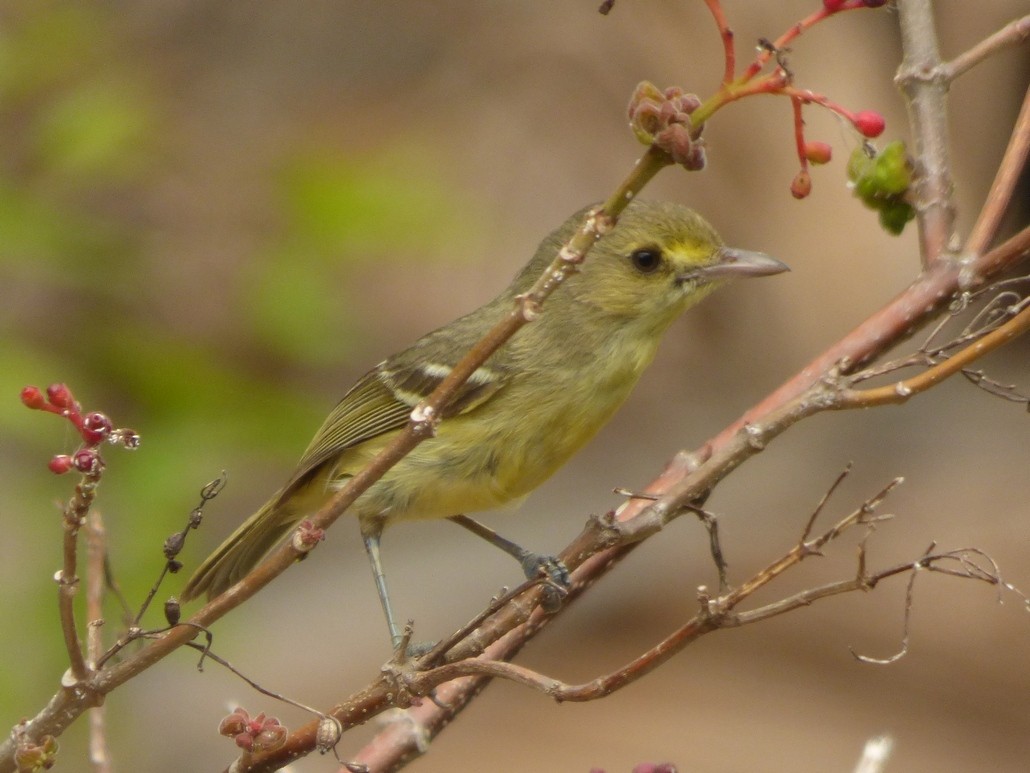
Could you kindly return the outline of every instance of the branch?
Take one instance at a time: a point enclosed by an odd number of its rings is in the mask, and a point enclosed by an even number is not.
[[[954,251],[956,209],[953,198],[947,113],[947,92],[949,84],[940,74],[942,65],[933,18],[932,0],[906,0],[896,5],[905,56],[894,80],[906,96],[917,168],[914,182],[915,204],[919,215],[920,252],[924,269],[930,267]]]
[[[1030,36],[1030,14],[1010,23],[942,66],[942,75],[949,82],[953,81],[975,66],[991,56],[1006,48],[1024,43]]]
[[[1030,87],[1025,94],[1021,109],[1017,118],[1008,144],[984,204],[966,242],[965,249],[968,253],[979,254],[985,250],[994,239],[1001,220],[1007,209],[1016,186],[1024,169],[1030,148]]]
[[[1008,322],[983,336],[969,346],[940,363],[913,377],[887,386],[862,390],[843,389],[837,407],[842,409],[875,407],[880,405],[904,403],[914,395],[927,390],[952,375],[961,371],[977,359],[998,348],[1030,329],[1030,306]]]
[[[64,686],[70,687],[87,679],[91,671],[84,658],[75,620],[74,607],[74,598],[78,591],[77,562],[77,547],[79,530],[84,525],[95,496],[95,491],[101,477],[102,467],[98,466],[93,470],[84,474],[76,486],[74,494],[64,509],[63,526],[63,559],[62,568],[56,577],[59,586],[58,607],[64,641],[70,662],[70,675],[74,681]]]
[[[103,603],[105,582],[106,534],[101,516],[94,508],[89,514],[86,532],[87,558],[86,583],[87,648],[88,663],[94,669],[103,649],[103,640],[101,633],[103,623]],[[90,710],[89,725],[89,757],[94,773],[112,773],[113,769],[108,748],[104,705],[98,705]]]

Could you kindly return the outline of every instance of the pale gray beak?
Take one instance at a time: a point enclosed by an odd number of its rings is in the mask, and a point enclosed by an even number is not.
[[[763,253],[727,247],[723,246],[716,252],[715,261],[709,265],[696,268],[678,277],[680,281],[696,280],[703,283],[738,277],[756,277],[767,276],[789,271],[789,267],[782,262]]]

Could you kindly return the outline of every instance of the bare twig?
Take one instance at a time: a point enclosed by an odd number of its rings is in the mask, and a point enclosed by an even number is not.
[[[63,565],[56,578],[59,586],[58,606],[63,636],[70,663],[70,673],[75,682],[81,682],[89,676],[90,669],[85,660],[78,636],[73,604],[78,588],[77,566],[78,534],[84,524],[95,496],[95,490],[100,481],[102,467],[98,467],[83,475],[64,511],[63,524]]]
[[[228,478],[227,472],[223,470],[220,476],[210,481],[201,489],[199,502],[189,514],[186,525],[180,530],[166,539],[163,548],[165,563],[130,625],[131,628],[138,628],[144,615],[164,580],[170,572],[176,572],[182,567],[177,558],[183,547],[190,531],[199,528],[203,518],[203,511],[208,502],[216,498],[224,488]]]
[[[1006,211],[1027,159],[1030,148],[1030,88],[1028,88],[1003,157],[989,192],[965,245],[965,250],[968,254],[975,255],[982,253],[993,241],[1002,218]]]
[[[924,567],[926,559],[931,555],[936,545],[932,542],[921,559],[913,563],[906,589],[903,619],[903,629],[901,645],[897,652],[886,658],[876,658],[860,654],[854,648],[849,646],[849,651],[858,661],[869,664],[888,665],[896,662],[908,654],[909,648],[910,623],[913,604],[914,585],[920,569]]]
[[[816,521],[830,498],[844,481],[850,473],[852,469],[852,464],[850,461],[841,472],[822,497],[813,511],[805,527],[800,540],[800,544],[804,544],[808,539],[814,526]]]
[[[87,559],[86,566],[87,659],[90,666],[94,667],[103,649],[103,642],[101,633],[103,624],[103,604],[106,574],[106,534],[99,510],[93,509],[89,513],[86,531]],[[89,757],[94,773],[110,773],[113,769],[107,740],[104,704],[90,709],[89,724]]]
[[[1006,48],[1024,43],[1030,36],[1030,14],[1011,22],[942,66],[942,74],[948,81],[952,81],[959,77],[970,69],[991,56]]]
[[[834,407],[839,409],[864,408],[888,404],[899,404],[905,402],[913,396],[929,389],[955,373],[964,371],[970,364],[986,354],[1002,346],[1030,329],[1030,308],[1026,308],[1008,322],[986,334],[964,349],[954,354],[938,364],[915,376],[886,386],[861,390],[843,389]]]

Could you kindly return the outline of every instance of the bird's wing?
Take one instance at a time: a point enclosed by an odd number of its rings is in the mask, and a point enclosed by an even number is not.
[[[411,349],[384,362],[361,378],[333,409],[303,455],[291,479],[283,489],[280,498],[284,498],[325,463],[346,449],[383,434],[402,428],[408,423],[412,409],[431,393],[451,371],[451,367],[420,357],[414,357]],[[478,407],[496,395],[508,381],[508,370],[492,365],[481,367],[460,387],[441,412],[444,418],[465,413]]]

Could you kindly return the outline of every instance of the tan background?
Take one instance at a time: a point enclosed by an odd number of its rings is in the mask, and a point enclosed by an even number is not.
[[[69,481],[47,477],[45,459],[74,441],[47,418],[24,415],[12,396],[22,384],[67,379],[82,399],[142,431],[145,446],[131,458],[112,450],[103,492],[114,557],[136,599],[157,570],[160,540],[180,524],[202,482],[228,468],[232,482],[184,556],[191,566],[284,478],[319,420],[354,378],[391,351],[497,293],[544,233],[584,203],[606,196],[640,152],[625,128],[624,104],[635,83],[644,78],[709,94],[721,75],[720,44],[701,3],[621,1],[608,19],[594,13],[595,3],[105,3],[74,22],[85,59],[66,76],[72,85],[111,71],[131,81],[150,118],[140,167],[114,182],[68,190],[33,164],[31,118],[68,89],[43,84],[5,117],[4,183],[20,197],[116,221],[132,235],[130,257],[106,269],[103,257],[55,249],[100,283],[105,302],[93,303],[82,275],[13,244],[1,248],[0,332],[7,341],[2,443],[4,634],[9,702],[0,726],[33,711],[54,689],[63,667],[49,579],[58,562],[59,528],[48,502],[67,496]],[[903,583],[898,580],[867,596],[835,599],[767,624],[710,636],[649,678],[600,703],[559,706],[519,687],[498,683],[434,743],[418,770],[629,770],[635,762],[668,760],[695,771],[849,770],[867,737],[889,732],[897,742],[892,771],[1026,770],[1030,756],[1030,622],[1017,597],[939,575],[918,583],[909,657],[888,668],[858,664],[847,649],[884,657],[901,646]],[[668,170],[647,191],[703,210],[730,243],[775,254],[793,267],[792,274],[725,290],[676,326],[632,400],[598,439],[518,511],[486,519],[531,548],[558,550],[588,515],[615,506],[612,486],[643,486],[677,448],[695,448],[905,285],[917,269],[914,233],[888,238],[843,187],[843,165],[856,137],[825,112],[807,110],[810,137],[834,144],[834,162],[814,171],[814,194],[799,204],[787,191],[795,165],[788,103],[754,98],[721,113],[708,126],[709,169],[697,175]],[[856,469],[827,512],[841,515],[897,474],[908,480],[885,508],[900,517],[870,542],[873,566],[914,558],[934,539],[943,547],[979,546],[992,554],[1010,581],[1030,589],[1026,412],[956,380],[901,408],[818,417],[796,428],[720,486],[708,504],[720,517],[733,578],[741,579],[788,548],[826,486],[849,459]],[[368,680],[388,654],[380,614],[354,523],[341,521],[322,549],[216,628],[216,650],[264,684],[314,706],[327,706]],[[639,551],[528,649],[520,661],[566,680],[586,680],[640,653],[692,613],[694,587],[714,581],[700,528],[685,518]],[[303,717],[268,701],[213,665],[199,675],[185,652],[154,668],[108,700],[113,750],[120,770],[217,770],[233,753],[214,728],[236,702],[296,726]],[[386,179],[385,224],[317,266],[314,290],[334,288],[318,334],[293,345],[248,312],[258,265],[276,308],[275,271],[290,275],[295,224],[284,211],[282,169],[307,153],[315,166],[355,168],[358,180]],[[386,534],[385,551],[396,607],[429,639],[450,632],[519,575],[509,562],[447,523],[400,526]],[[798,41],[790,57],[800,82],[854,109],[880,109],[888,119],[886,138],[906,137],[904,106],[890,83],[899,58],[895,14],[886,10],[843,15]],[[954,156],[961,230],[967,232],[996,165],[1027,81],[1026,49],[1009,52],[966,76],[952,90]],[[1022,1],[938,3],[942,49],[953,56],[1026,9]],[[726,3],[744,61],[758,36],[774,37],[815,2]],[[765,600],[853,572],[853,542],[846,542],[766,593]],[[72,4],[15,3],[5,14],[14,37],[71,15]],[[1027,342],[1019,342],[987,363],[992,375],[1030,387]],[[85,724],[65,736],[63,756],[83,754]],[[407,185],[426,220],[405,219]],[[330,760],[312,758],[294,770],[332,770]],[[360,746],[360,731],[340,746],[344,758]],[[236,397],[211,405],[215,388]],[[154,389],[174,381],[174,399]]]

